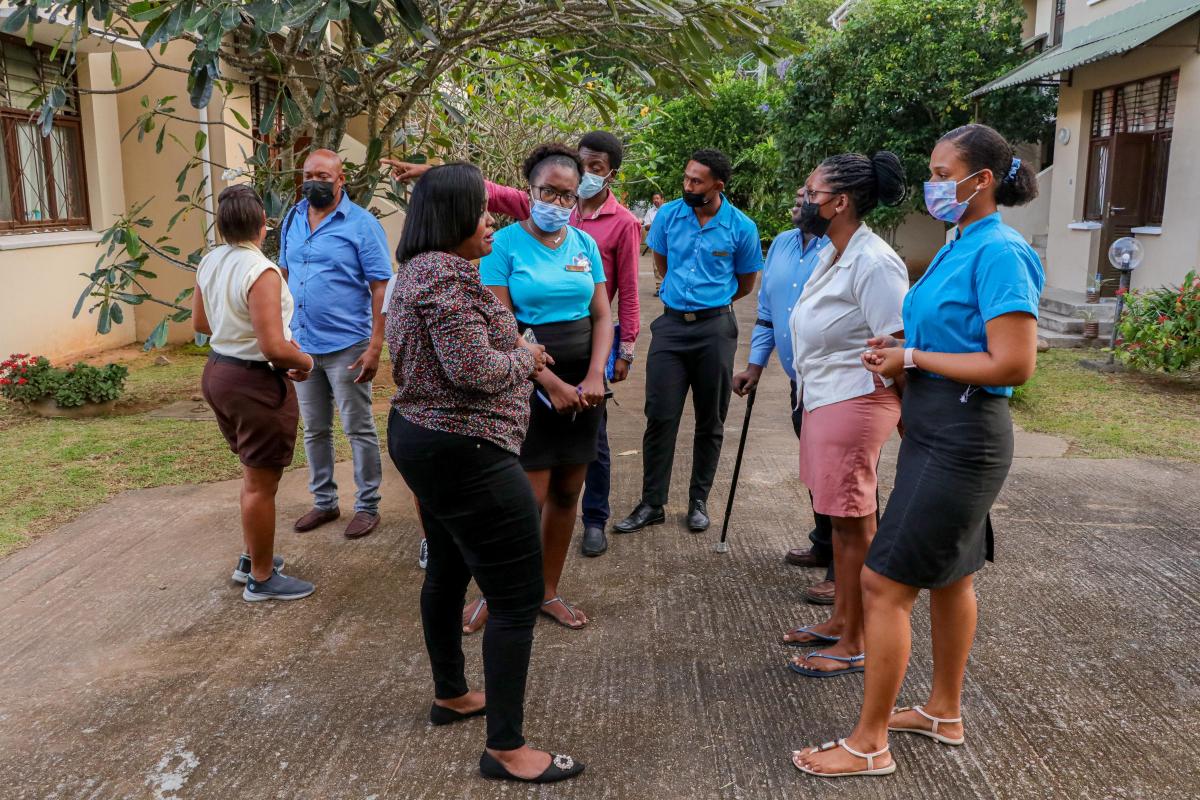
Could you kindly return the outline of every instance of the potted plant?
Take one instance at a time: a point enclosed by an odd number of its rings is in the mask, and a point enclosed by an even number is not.
[[[1090,310],[1081,310],[1078,315],[1084,320],[1082,336],[1087,339],[1091,340],[1096,339],[1099,335],[1099,323],[1094,312]]]
[[[109,412],[122,392],[128,372],[124,365],[112,364],[97,368],[81,362],[67,368],[55,367],[43,356],[31,356],[27,354],[14,354],[0,364],[0,394],[9,399],[26,405],[42,416],[76,418],[98,416]]]
[[[1093,304],[1099,303],[1103,285],[1105,282],[1101,275],[1098,271],[1089,282],[1086,291],[1086,303]]]

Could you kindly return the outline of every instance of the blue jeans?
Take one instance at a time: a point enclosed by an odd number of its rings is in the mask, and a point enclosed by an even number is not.
[[[597,459],[588,465],[582,499],[583,521],[585,527],[604,527],[610,516],[609,498],[611,471],[611,457],[607,434],[607,407],[601,414],[597,445]]]
[[[351,444],[356,492],[355,511],[378,512],[382,474],[381,460],[376,428],[371,406],[371,383],[353,383],[359,371],[348,369],[365,351],[370,342],[364,341],[345,349],[329,354],[313,355],[315,367],[306,381],[294,383],[304,424],[304,445],[310,473],[309,491],[313,494],[315,507],[326,510],[339,507],[338,488],[334,478],[335,455],[333,437],[333,412],[336,405],[343,429]]]

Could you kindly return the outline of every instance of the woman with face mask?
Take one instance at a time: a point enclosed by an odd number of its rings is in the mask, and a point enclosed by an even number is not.
[[[579,199],[580,181],[584,171],[577,152],[559,143],[538,146],[524,162],[523,172],[528,182],[531,202],[530,217],[496,232],[492,253],[481,260],[481,281],[513,312],[523,332],[531,332],[536,341],[544,345],[555,365],[539,373],[531,400],[530,424],[519,457],[532,485],[541,512],[545,590],[542,612],[568,628],[579,629],[589,621],[584,613],[559,596],[559,583],[575,524],[578,504],[588,464],[596,459],[598,434],[605,394],[604,372],[612,345],[613,329],[601,255],[594,239],[567,223]],[[467,610],[465,628],[477,626],[487,614],[486,602],[480,600]]]
[[[891,377],[875,376],[861,368],[862,343],[872,337],[902,335],[901,306],[908,287],[908,272],[898,254],[861,220],[879,204],[896,206],[906,196],[906,177],[898,158],[888,151],[871,156],[844,154],[825,159],[806,181],[797,219],[802,232],[829,240],[789,317],[798,402],[803,407],[800,440],[800,476],[812,495],[813,511],[832,518],[834,567],[837,583],[833,615],[825,623],[799,626],[784,636],[786,644],[822,648],[791,659],[790,669],[806,677],[825,678],[864,671],[864,640],[859,574],[877,522],[877,466],[882,446],[894,431],[900,416],[900,399]]]
[[[888,745],[888,731],[915,733],[951,747],[965,742],[960,693],[978,616],[972,576],[992,557],[992,531],[988,513],[1006,478],[1014,450],[1008,403],[1013,387],[1028,380],[1036,366],[1037,310],[1045,274],[1037,255],[1020,234],[1002,222],[996,207],[1026,204],[1037,195],[1036,178],[999,133],[987,126],[972,123],[945,134],[932,152],[924,199],[932,216],[956,226],[953,240],[943,247],[903,301],[904,338],[873,337],[861,359],[870,372],[886,378],[908,375],[901,413],[906,434],[900,449],[895,486],[867,557],[862,579],[868,659],[863,706],[856,729],[845,739],[794,753],[793,762],[800,770],[821,776],[884,775],[896,770]],[[930,589],[934,673],[931,691],[923,705],[895,709],[910,653],[910,615],[920,589]]]

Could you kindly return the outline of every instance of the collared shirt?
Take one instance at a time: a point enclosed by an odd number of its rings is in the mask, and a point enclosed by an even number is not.
[[[903,328],[901,309],[909,284],[906,265],[886,242],[863,223],[852,236],[840,258],[834,246],[821,250],[817,265],[790,317],[799,399],[809,412],[823,406],[869,394],[875,390],[874,375],[863,366],[861,357],[871,337],[895,334]],[[892,386],[893,380],[884,379],[884,386]]]
[[[484,286],[502,286],[508,289],[515,316],[522,323],[534,325],[576,321],[589,316],[596,284],[605,282],[605,274],[596,242],[587,234],[571,226],[566,226],[564,240],[555,248],[548,247],[528,232],[519,224],[512,224],[496,232],[491,253],[483,257],[480,263],[480,278]]]
[[[795,381],[790,323],[790,315],[817,263],[819,254],[829,241],[826,237],[812,238],[806,243],[800,230],[793,229],[776,237],[768,250],[758,295],[757,319],[752,335],[749,362],[765,368],[773,351],[777,351],[780,364],[791,381]]]
[[[204,309],[212,331],[209,342],[215,353],[253,361],[267,361],[259,346],[249,311],[249,290],[267,270],[281,271],[253,243],[242,243],[234,245],[224,244],[217,247],[204,256],[196,271],[196,281],[203,299]],[[288,326],[293,314],[293,300],[286,284],[280,283],[280,301],[285,340],[292,339]]]
[[[389,280],[393,273],[386,235],[379,221],[369,212],[352,202],[344,190],[336,209],[322,220],[315,231],[309,228],[307,199],[301,200],[285,220],[288,228],[281,232],[280,265],[288,271],[288,284],[296,303],[291,332],[302,349],[310,354],[325,354],[339,351],[368,339],[372,335],[373,319],[371,282]]]
[[[578,207],[571,214],[570,225],[590,235],[598,246],[605,276],[606,290],[609,301],[618,300],[616,319],[619,323],[619,343],[614,343],[622,357],[632,363],[634,347],[640,328],[640,305],[638,291],[638,253],[641,241],[641,229],[636,217],[616,199],[610,190],[608,198],[597,212],[585,218],[580,215]],[[527,192],[487,181],[488,210],[521,220],[528,219],[530,214],[529,197]]]
[[[905,298],[903,310],[906,346],[929,352],[966,353],[987,352],[986,322],[1007,313],[1022,312],[1037,317],[1041,292],[1045,281],[1044,269],[1037,254],[1018,232],[1003,223],[999,213],[993,213],[958,231],[955,239],[942,247],[926,271]],[[984,390],[1000,396],[1012,396],[1012,386],[988,386]]]
[[[642,225],[647,228],[651,226],[659,211],[659,207],[651,204],[642,217]]]
[[[667,269],[660,291],[660,298],[667,307],[682,311],[694,311],[730,305],[738,287],[738,275],[761,271],[763,261],[757,225],[722,194],[722,203],[715,216],[702,228],[693,209],[679,199],[661,206],[647,237],[648,247],[667,258]]]

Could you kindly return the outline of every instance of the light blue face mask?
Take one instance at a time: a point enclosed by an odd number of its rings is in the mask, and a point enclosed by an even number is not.
[[[608,176],[602,176],[586,172],[581,179],[577,193],[582,199],[589,199],[593,197],[603,190]]]
[[[925,202],[929,213],[936,219],[952,224],[957,224],[965,213],[971,200],[978,194],[978,190],[965,200],[961,202],[957,201],[957,188],[959,184],[979,174],[983,170],[979,170],[959,181],[948,180],[944,181],[927,181],[924,185]]]
[[[568,224],[573,209],[531,198],[533,202],[530,216],[535,225],[541,230],[547,233],[556,233]]]

